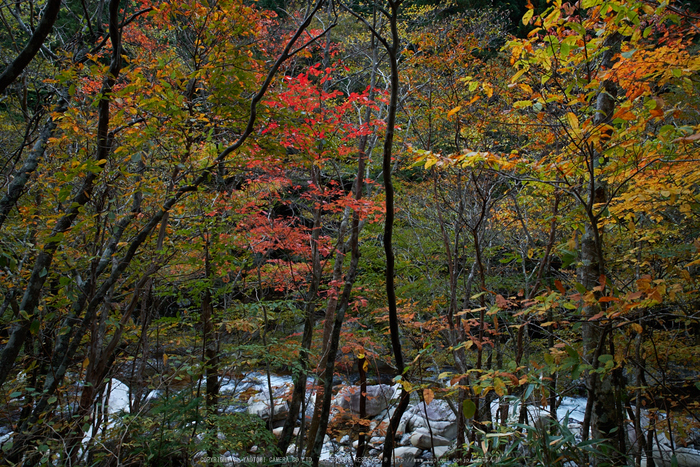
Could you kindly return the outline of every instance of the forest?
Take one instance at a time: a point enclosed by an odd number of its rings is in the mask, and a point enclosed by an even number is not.
[[[675,0],[162,0],[13,0],[0,4],[0,466],[342,465],[347,466],[698,466],[700,457],[700,6]]]

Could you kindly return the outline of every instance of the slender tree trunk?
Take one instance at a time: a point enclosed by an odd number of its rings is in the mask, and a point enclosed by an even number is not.
[[[37,140],[21,168],[13,174],[13,179],[6,191],[0,202],[0,227],[1,229],[8,215],[19,199],[24,189],[32,174],[36,170],[44,155],[49,139],[54,135],[57,125],[52,115],[48,115],[48,120],[45,124]],[[68,109],[68,101],[63,97],[59,97],[59,100],[55,108],[53,113],[62,114]]]
[[[339,286],[332,285],[325,313],[323,333],[323,347],[317,373],[317,381],[322,382],[326,380],[326,371],[332,333],[339,302],[338,296],[341,292]],[[346,209],[339,231],[338,238],[339,245],[333,270],[332,283],[337,284],[342,280],[343,264],[350,245],[344,241],[351,210]],[[321,384],[317,389],[313,415],[310,425],[307,440],[307,453],[312,451],[319,425],[324,399],[323,393],[325,384]],[[371,102],[374,98],[379,60],[375,39],[373,35],[371,42],[371,47],[373,54],[372,66],[370,76],[370,84],[368,98]],[[358,149],[359,151],[358,170],[355,183],[364,176],[365,165],[364,161],[367,153],[368,137],[365,135],[360,138]],[[365,111],[363,123],[368,123],[372,115],[372,109],[368,106]],[[356,186],[360,191],[355,194],[357,199],[361,199],[364,182]],[[377,25],[376,10],[373,25]]]
[[[48,0],[42,18],[33,33],[25,47],[15,59],[5,69],[0,76],[0,93],[4,92],[7,87],[18,77],[29,64],[41,48],[52,29],[60,10],[61,0]]]
[[[312,258],[312,275],[308,291],[306,296],[305,319],[299,358],[299,368],[294,380],[294,387],[288,414],[277,446],[281,453],[285,454],[290,444],[300,407],[306,395],[307,375],[309,356],[312,340],[314,323],[313,316],[321,278],[321,267],[320,254],[318,248],[321,226],[321,209],[319,205],[314,214],[314,223],[311,236]],[[312,169],[312,179],[318,187],[320,171],[315,165]]]
[[[366,419],[366,403],[367,399],[366,395],[367,389],[367,383],[365,365],[367,361],[364,354],[358,358],[358,368],[360,380],[360,399],[359,403],[360,431],[358,439],[358,445],[354,465],[356,467],[361,467],[365,456],[367,435],[366,434],[368,427],[361,423]]]
[[[314,441],[313,447],[309,452],[313,466],[317,467],[329,418],[332,394],[332,383],[335,360],[339,345],[340,335],[345,313],[349,305],[351,293],[357,274],[360,255],[359,246],[360,216],[358,212],[353,212],[353,218],[350,242],[351,260],[345,280],[343,291],[335,318],[328,354],[325,371],[326,377],[323,383],[323,405],[319,420],[319,426]],[[363,178],[358,176],[355,187],[355,197],[358,201],[362,197],[363,183]],[[364,155],[361,151],[358,167],[358,174],[362,174],[364,170]]]
[[[595,204],[607,203],[608,199],[606,181],[598,176],[596,169],[599,164],[600,155],[591,147],[588,159],[588,190],[585,209],[588,219],[581,241],[581,264],[578,270],[578,280],[589,291],[604,284],[600,280],[605,276],[605,268],[603,252],[603,231],[600,225],[600,213],[594,213]],[[611,374],[601,374],[591,373],[587,376],[589,397],[586,411],[590,414],[590,423],[593,438],[606,439],[619,453],[623,447],[613,430],[623,430],[622,418],[619,412],[619,405],[616,401],[613,378]],[[596,369],[606,335],[604,326],[592,318],[602,311],[602,306],[597,302],[583,304],[582,313],[584,319],[582,330],[584,356]],[[617,93],[616,84],[608,80],[603,83],[603,88],[598,95],[594,120],[595,125],[601,125],[609,121],[614,111],[615,104],[614,97]],[[606,39],[607,50],[603,53],[601,66],[602,70],[611,68],[620,49],[622,36],[616,33]],[[603,291],[598,291],[595,296],[600,296]]]
[[[27,335],[42,295],[41,293],[53,260],[54,254],[61,243],[63,235],[68,231],[79,214],[81,209],[90,199],[95,182],[99,176],[91,171],[85,178],[78,193],[65,213],[56,223],[50,236],[53,240],[48,241],[37,257],[19,309],[27,312],[27,318],[22,319],[11,335],[0,356],[0,387],[4,384],[12,368]],[[98,104],[97,150],[94,158],[99,167],[103,167],[111,152],[112,139],[109,133],[111,92],[121,69],[121,32],[119,26],[118,11],[119,1],[113,0],[110,4],[110,36],[113,46],[111,61],[107,76],[102,84],[101,97]]]

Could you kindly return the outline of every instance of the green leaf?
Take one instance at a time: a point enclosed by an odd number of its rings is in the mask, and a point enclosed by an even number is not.
[[[574,365],[572,368],[571,372],[571,376],[572,380],[576,380],[578,379],[580,375],[582,370],[581,365]]]
[[[562,57],[566,57],[568,56],[570,52],[571,46],[569,43],[562,43],[561,45],[560,52],[560,56]]]
[[[475,403],[471,400],[465,400],[463,403],[463,408],[462,406],[463,413],[466,419],[468,419],[473,418],[476,412],[476,407]]]
[[[36,335],[38,332],[40,328],[40,323],[38,319],[34,319],[31,324],[30,327],[30,334],[32,335]]]
[[[600,363],[604,364],[607,367],[609,363],[612,363],[613,361],[613,356],[609,354],[602,354],[604,355],[600,355],[598,359]]]

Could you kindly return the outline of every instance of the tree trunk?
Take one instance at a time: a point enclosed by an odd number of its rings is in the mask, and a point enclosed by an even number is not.
[[[588,155],[587,166],[589,180],[585,209],[588,219],[581,241],[581,263],[578,269],[578,279],[582,286],[589,291],[604,285],[605,268],[603,250],[603,230],[600,226],[600,217],[602,213],[594,213],[595,205],[608,202],[608,192],[605,180],[595,173],[599,163],[600,155],[591,148]],[[613,430],[623,430],[622,415],[615,394],[613,378],[611,374],[600,375],[593,373],[587,376],[589,397],[587,411],[590,415],[590,423],[593,438],[604,439],[621,453],[623,448]],[[607,334],[604,326],[592,318],[603,310],[602,304],[596,301],[583,304],[582,315],[584,319],[582,330],[584,356],[596,369]],[[594,124],[597,126],[608,122],[613,114],[615,104],[614,100],[617,90],[614,82],[607,79],[597,97]],[[608,48],[602,55],[601,69],[611,68],[620,49],[622,36],[616,33],[607,38],[605,43]],[[596,297],[601,297],[603,290],[596,292]],[[587,432],[583,431],[583,437],[587,437]]]

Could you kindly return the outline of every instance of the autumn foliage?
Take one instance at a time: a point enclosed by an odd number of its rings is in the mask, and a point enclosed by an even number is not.
[[[258,448],[270,454],[289,446],[300,407],[288,419],[280,442],[260,419],[227,410],[251,394],[228,395],[220,386],[252,372],[291,374],[294,384],[286,396],[292,408],[313,385],[319,397],[311,425],[324,431],[329,415],[321,396],[336,375],[351,381],[362,361],[362,379],[399,384],[407,400],[449,399],[459,423],[453,457],[485,466],[534,459],[539,466],[588,461],[638,464],[654,455],[653,436],[664,435],[674,447],[691,441],[698,417],[700,334],[697,281],[700,262],[700,66],[698,13],[678,2],[627,0],[529,3],[519,25],[510,24],[508,11],[495,8],[467,9],[459,2],[317,2],[274,10],[242,0],[162,2],[112,0],[64,3],[52,31],[27,61],[17,59],[52,1],[0,6],[3,79],[9,81],[0,98],[0,153],[3,178],[0,205],[0,426],[2,457],[14,465],[93,464],[174,465],[204,450],[210,456]],[[579,438],[569,437],[561,419],[542,428],[526,416],[533,405],[556,416],[563,397],[587,397]],[[117,378],[129,387],[128,410],[117,416],[104,407],[105,395]],[[358,417],[335,423],[355,436],[372,436],[369,420]],[[321,436],[296,442],[318,463]]]

